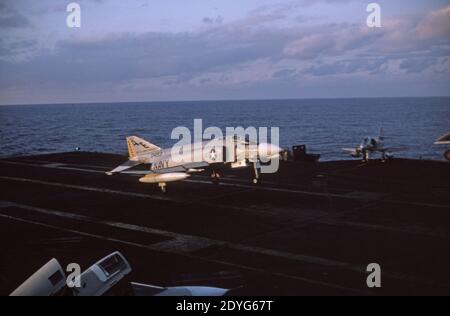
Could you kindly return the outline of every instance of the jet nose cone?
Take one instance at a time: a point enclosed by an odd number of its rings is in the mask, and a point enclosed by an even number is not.
[[[272,159],[277,158],[282,150],[278,145],[267,143],[262,143],[258,145],[259,156],[262,157],[266,157]]]
[[[278,146],[274,144],[271,144],[271,152],[275,154],[276,153],[278,154],[282,152],[284,150]]]

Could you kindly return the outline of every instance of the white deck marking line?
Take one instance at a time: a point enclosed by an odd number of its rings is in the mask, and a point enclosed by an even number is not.
[[[223,181],[218,183],[219,186],[224,186],[237,187],[249,189],[254,190],[260,190],[278,192],[290,193],[306,195],[314,196],[327,197],[341,198],[355,200],[360,200],[360,198],[350,197],[336,194],[332,194],[306,191],[289,189],[279,188],[267,187],[263,186],[249,185],[235,183],[225,182]],[[183,181],[185,182],[205,184],[210,184],[211,181],[202,180],[198,180],[189,179]]]
[[[63,183],[55,182],[51,182],[39,180],[24,178],[11,177],[5,176],[0,176],[0,179],[10,180],[13,181],[34,183],[66,188],[103,193],[113,194],[127,196],[132,196],[141,198],[161,200],[168,201],[177,201],[177,198],[160,195],[155,195],[139,193],[126,191],[121,191],[109,189],[76,185],[67,184]]]
[[[158,229],[131,224],[104,220],[100,220],[87,216],[83,215],[40,208],[7,201],[0,201],[0,209],[5,207],[12,206],[50,215],[82,221],[95,224],[101,224],[107,226],[160,235],[165,237],[169,237],[177,239],[181,242],[185,242],[192,245],[207,245],[224,246],[228,248],[291,260],[313,264],[340,268],[360,273],[365,273],[366,268],[362,266],[340,261],[318,257],[307,255],[291,253],[270,249],[218,240],[209,238],[184,234]],[[396,279],[404,280],[404,279],[432,285],[439,284],[425,279],[414,277],[400,273],[392,273],[384,271],[382,275]],[[153,244],[154,250],[158,249],[178,253],[179,247],[164,247],[165,241],[159,243]],[[450,285],[444,284],[440,284],[441,286],[450,287]]]
[[[211,246],[215,246],[218,244],[214,241],[212,241],[205,238],[198,237],[190,238],[192,237],[186,238],[182,238],[178,237],[169,240],[163,241],[153,244],[153,247],[157,248],[157,249],[165,251],[169,251],[177,253],[190,253],[201,250],[207,248]]]
[[[278,188],[267,187],[261,186],[257,186],[238,184],[221,182],[217,185],[245,188],[256,190],[261,190],[277,192],[291,193],[304,195],[324,197],[331,197],[335,198],[353,200],[362,201],[366,202],[367,198],[362,197],[358,196],[351,196],[339,194],[325,193],[314,192],[298,190]],[[445,205],[428,203],[414,202],[385,199],[384,198],[383,202],[398,204],[408,205],[437,208],[442,208],[449,209],[450,205]],[[198,180],[188,179],[183,182],[200,183],[205,184],[210,182],[202,180]]]
[[[289,193],[313,196],[344,199],[362,201],[367,201],[361,197],[355,196],[349,196],[340,194],[324,193],[290,189],[276,188],[264,186],[249,185],[245,185],[236,183],[230,183],[234,180],[229,179],[228,178],[229,182],[220,182],[219,185],[226,186],[244,188],[254,190],[262,190],[267,191]],[[35,167],[79,171],[83,172],[100,173],[104,173],[103,171],[88,169],[68,167],[54,166],[48,164],[46,165],[39,165],[28,163],[0,160],[0,164],[1,163],[24,165]],[[437,204],[416,202],[402,201],[385,199],[384,202],[398,204],[418,206],[424,207],[439,208],[443,208],[448,209],[450,206]],[[188,180],[183,180],[183,182],[187,182],[203,184],[211,184],[211,181],[197,180],[190,179]]]
[[[0,176],[0,179],[23,182],[33,183],[79,190],[112,194],[137,197],[140,198],[161,200],[179,203],[188,202],[183,200],[161,195],[155,195],[131,192],[127,191],[121,191],[99,188],[52,182],[30,179],[24,178],[8,177]],[[417,227],[412,229],[404,228],[400,228],[355,222],[346,222],[332,218],[320,219],[313,219],[313,223],[341,226],[358,227],[367,229],[387,231],[429,236],[443,238],[449,237],[450,233],[445,230],[433,231],[425,228]],[[249,213],[255,213],[273,216],[277,214],[276,212],[270,212],[262,210],[257,210],[249,208],[224,205],[217,205],[213,203],[203,202],[200,199],[199,203],[206,206],[212,206],[216,208],[232,209],[236,211],[241,211]]]
[[[32,164],[36,164],[37,162],[42,163],[41,165],[51,164],[56,163],[63,165],[67,165],[76,167],[78,166],[104,170],[108,168],[108,170],[113,169],[106,165],[100,165],[82,164],[72,163],[62,162],[58,162],[46,160],[41,160],[35,159],[37,160],[24,159],[20,159],[20,157],[18,162],[23,162]],[[124,162],[126,159],[128,158],[124,158]]]
[[[324,219],[314,220],[313,218],[314,223],[318,223],[323,224],[335,226],[343,226],[360,228],[377,230],[412,234],[443,238],[450,238],[450,232],[446,229],[441,228],[437,229],[429,229],[417,226],[414,226],[410,228],[402,227],[396,228],[398,227],[384,226],[375,224],[363,223],[348,221],[344,221],[343,219],[325,218]]]
[[[34,183],[58,187],[63,187],[73,189],[96,192],[104,193],[121,195],[126,196],[131,196],[141,198],[159,200],[167,201],[179,203],[191,203],[191,201],[182,199],[176,196],[172,196],[157,194],[158,195],[150,194],[146,194],[138,193],[127,191],[120,191],[116,190],[93,187],[74,185],[56,182],[52,182],[25,178],[10,177],[4,176],[0,176],[0,179],[22,182]],[[212,203],[200,201],[200,205],[211,206],[217,208],[221,208],[229,210],[241,211],[260,214],[262,213],[266,214],[273,215],[271,212],[265,211],[253,210],[253,209],[234,206],[228,205],[219,205]]]
[[[235,183],[220,182],[219,185],[224,186],[237,187],[249,189],[254,190],[263,190],[268,191],[290,193],[308,195],[312,196],[340,198],[354,200],[361,200],[361,197],[347,196],[336,194],[314,192],[298,190],[268,187],[251,185],[247,185]],[[0,163],[4,162],[6,163],[22,165],[45,168],[56,169],[68,170],[81,171],[96,173],[104,173],[103,171],[88,169],[68,167],[59,166],[55,166],[51,164],[41,165],[37,165],[28,163],[18,162],[4,161],[0,161]],[[197,180],[189,179],[182,182],[187,182],[203,184],[211,184],[211,181],[201,180]]]
[[[106,168],[105,171],[82,168],[71,167],[67,167],[67,164],[61,163],[36,164],[23,162],[11,161],[0,160],[0,163],[11,164],[29,166],[43,168],[56,169],[77,171],[95,173],[101,173],[105,174]]]
[[[91,168],[96,169],[100,169],[106,171],[113,169],[116,166],[104,166],[87,164],[65,163],[57,163],[55,164],[70,166],[75,166],[75,167],[79,166]],[[24,163],[26,162],[31,165],[44,166],[49,166],[55,163],[47,160],[38,160],[20,159],[20,161],[18,162],[6,161],[13,163]],[[242,179],[233,174],[229,174],[226,178],[222,178],[223,182],[228,180],[233,181],[240,183],[248,183],[248,180]],[[300,184],[296,184],[290,183],[286,186],[297,187],[305,187],[308,185]],[[277,185],[277,183],[270,181],[265,180],[263,184]],[[209,176],[205,176],[195,175],[199,178],[209,179]],[[349,191],[344,189],[343,193],[347,193]],[[43,164],[36,164],[37,161]],[[335,188],[334,188],[334,190],[339,190]],[[124,162],[126,159],[124,157]],[[73,170],[72,168],[68,170]],[[207,183],[211,183],[210,181]]]
[[[76,230],[64,228],[52,225],[20,218],[3,214],[0,214],[0,218],[2,218],[37,225],[43,227],[50,228],[62,231],[80,235],[92,238],[114,242],[145,249],[173,254],[217,264],[229,266],[234,268],[246,270],[259,273],[268,273],[275,276],[291,279],[303,282],[327,287],[336,289],[365,294],[374,294],[367,291],[343,286],[322,281],[296,276],[290,275],[283,273],[267,271],[267,270],[220,260],[212,259],[204,257],[158,249],[153,247],[153,245],[146,245],[101,235],[88,233]]]
[[[112,194],[116,194],[126,196],[131,196],[141,198],[169,201],[179,203],[188,202],[183,200],[162,195],[158,195],[144,194],[126,191],[121,191],[99,188],[75,185],[37,180],[32,179],[0,176],[0,179],[22,182],[26,182],[73,189]],[[345,222],[339,219],[327,218],[325,219],[315,219],[311,222],[322,224],[341,226],[358,227],[367,229],[387,231],[424,235],[435,237],[445,238],[449,236],[448,231],[440,230],[436,232],[423,228],[417,227],[413,229],[401,228],[354,222]],[[216,208],[232,209],[236,211],[242,211],[250,213],[257,213],[272,216],[276,215],[276,212],[269,212],[262,210],[256,210],[249,208],[224,205],[217,205],[213,203],[203,202],[200,199],[199,204],[207,206],[212,206]]]

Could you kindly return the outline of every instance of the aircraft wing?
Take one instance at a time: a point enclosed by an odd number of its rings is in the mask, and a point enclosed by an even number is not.
[[[443,135],[436,140],[434,144],[439,145],[446,144],[450,144],[450,133],[446,133],[448,134]]]
[[[352,152],[352,153],[356,152],[355,148],[342,148],[342,150],[348,152]]]
[[[141,164],[142,163],[138,161],[128,160],[128,161],[124,163],[110,171],[106,172],[107,175],[111,175],[115,173],[121,173],[126,170],[130,168],[134,167]]]
[[[150,170],[131,170],[129,171],[124,171],[119,173],[123,174],[140,175],[145,175],[154,173],[156,173]]]

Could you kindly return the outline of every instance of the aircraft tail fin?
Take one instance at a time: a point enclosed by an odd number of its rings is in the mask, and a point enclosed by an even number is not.
[[[143,139],[136,136],[131,136],[126,138],[127,141],[129,157],[131,159],[136,157],[142,154],[158,150],[162,149],[161,148]]]

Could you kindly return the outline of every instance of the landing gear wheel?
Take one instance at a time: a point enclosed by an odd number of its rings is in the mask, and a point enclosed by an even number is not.
[[[259,162],[254,162],[256,163],[253,163],[254,170],[254,174],[255,178],[254,176],[253,181],[254,184],[258,184],[260,182],[259,175],[260,169],[259,171],[260,166],[259,168]]]
[[[211,179],[214,185],[215,184],[219,184],[220,180],[220,174],[217,172],[213,172],[211,175]]]
[[[363,155],[363,162],[368,163],[369,161],[369,152],[364,152]]]
[[[382,152],[381,157],[381,161],[382,163],[386,163],[390,156],[389,157],[388,153],[384,152]]]
[[[161,189],[161,190],[163,194],[167,193],[167,187],[166,183],[160,183],[158,184]]]

